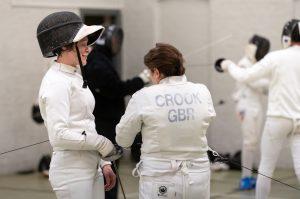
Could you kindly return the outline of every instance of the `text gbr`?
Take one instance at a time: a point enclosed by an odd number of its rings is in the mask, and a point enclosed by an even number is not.
[[[168,111],[168,118],[169,122],[179,122],[189,120],[194,120],[195,118],[194,110],[193,105],[197,104],[201,104],[200,95],[199,91],[196,93],[183,93],[185,94],[178,93],[161,95],[157,95],[155,98],[156,105],[159,107],[171,107]],[[181,108],[180,106],[185,106],[185,108]],[[186,107],[187,104],[190,107]]]

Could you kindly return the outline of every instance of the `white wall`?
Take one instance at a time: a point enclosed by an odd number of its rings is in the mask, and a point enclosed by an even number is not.
[[[143,57],[148,50],[154,46],[155,42],[168,42],[175,45],[186,57],[186,74],[191,81],[205,83],[210,89],[215,103],[218,116],[209,131],[208,138],[211,146],[222,152],[233,152],[241,148],[241,135],[239,125],[235,115],[231,95],[234,85],[233,80],[226,74],[217,74],[212,67],[215,58],[226,57],[237,61],[243,54],[243,47],[255,32],[271,39],[272,50],[280,48],[280,35],[283,24],[289,19],[294,16],[300,17],[300,0],[249,0],[245,1],[237,0],[128,0],[46,0],[42,1],[28,0],[2,0],[0,7],[0,23],[2,27],[0,34],[0,65],[1,69],[0,78],[0,92],[1,96],[0,105],[0,152],[48,139],[45,128],[32,123],[30,116],[30,108],[37,95],[39,85],[46,68],[48,61],[42,57],[35,37],[37,24],[46,15],[55,11],[68,10],[79,13],[79,9],[83,8],[94,9],[116,9],[121,11],[122,23],[125,34],[123,50],[123,77],[127,78],[135,75],[143,69]],[[38,160],[42,154],[50,152],[49,144],[44,144],[1,156],[0,157],[0,174],[13,172],[37,167]],[[291,167],[289,151],[286,146],[279,161],[280,167]],[[227,102],[222,107],[216,104],[221,98]]]
[[[152,0],[142,0],[144,1],[136,0],[127,0],[122,11],[122,22],[124,30],[123,60],[123,78],[130,78],[134,76],[145,68],[143,62],[143,57],[146,53],[153,45],[155,40],[156,24],[156,16],[157,2]]]
[[[208,64],[210,60],[210,48],[201,48],[210,43],[210,25],[209,0],[190,0],[186,1],[176,0],[172,1],[160,1],[159,8],[159,37],[158,41],[160,41],[172,44],[178,48],[183,53],[185,60],[186,74],[189,80],[202,83],[209,84],[210,72]]]

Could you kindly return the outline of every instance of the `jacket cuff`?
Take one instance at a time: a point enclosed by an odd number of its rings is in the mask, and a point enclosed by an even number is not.
[[[109,161],[105,161],[101,159],[100,162],[100,166],[102,169],[105,165],[109,165],[113,164]]]

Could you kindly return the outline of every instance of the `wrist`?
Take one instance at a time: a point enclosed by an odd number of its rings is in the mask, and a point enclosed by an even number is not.
[[[111,169],[111,162],[110,164],[106,164],[102,166],[102,169]]]

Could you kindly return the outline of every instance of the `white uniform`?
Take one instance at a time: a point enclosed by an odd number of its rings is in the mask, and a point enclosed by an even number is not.
[[[267,89],[269,82],[267,78],[263,78],[250,83],[246,83],[236,82],[236,90],[234,94],[233,93],[233,98],[236,103],[236,111],[241,120],[241,125],[243,136],[242,159],[242,165],[248,168],[253,168],[254,157],[254,153],[257,147],[258,142],[261,130],[263,118],[263,114],[262,99],[263,94]],[[239,61],[238,65],[243,68],[251,68],[253,64],[246,56]],[[242,177],[249,177],[253,174],[247,169],[243,168],[242,173]]]
[[[103,177],[100,168],[98,172],[98,166],[100,161],[102,166],[109,163],[100,160],[99,152],[104,156],[112,150],[113,146],[107,139],[97,133],[95,129],[94,117],[92,113],[94,108],[94,99],[91,90],[82,88],[83,80],[79,70],[74,67],[54,62],[44,77],[41,86],[39,94],[39,102],[41,113],[48,131],[50,142],[53,148],[53,154],[50,166],[49,179],[58,199],[95,199],[104,198],[104,194]]]
[[[131,146],[137,133],[141,131],[143,142],[141,150],[141,162],[137,165],[136,172],[140,175],[139,199],[169,198],[176,199],[182,198],[191,199],[197,199],[199,198],[208,199],[210,194],[210,174],[209,161],[207,155],[208,146],[206,136],[207,129],[215,113],[210,93],[204,84],[195,84],[187,81],[185,75],[164,78],[159,84],[144,88],[133,95],[127,107],[126,111],[116,129],[116,140],[119,145],[125,147]]]
[[[233,64],[228,65],[228,70],[232,77],[237,80],[243,82],[250,82],[263,77],[270,77],[269,95],[268,100],[267,120],[264,128],[261,146],[261,160],[259,168],[259,172],[268,176],[272,176],[283,141],[289,136],[291,140],[291,148],[293,155],[294,167],[299,181],[300,179],[300,139],[299,130],[300,108],[300,46],[292,46],[292,47],[270,53],[252,67],[247,69],[242,69]],[[258,178],[256,190],[256,199],[262,199],[267,198],[270,190],[270,180],[258,174]]]

